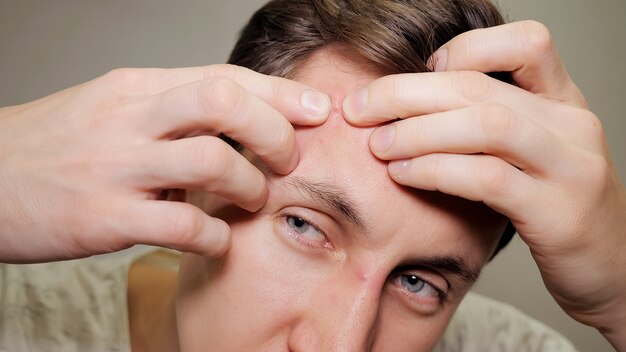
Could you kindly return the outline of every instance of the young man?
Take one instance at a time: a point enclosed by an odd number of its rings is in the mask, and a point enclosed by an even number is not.
[[[599,328],[618,349],[623,347],[624,291],[621,275],[624,226],[619,214],[626,208],[623,188],[613,172],[594,116],[580,108],[585,104],[535,23],[514,24],[452,37],[467,30],[501,24],[496,12],[487,2],[381,2],[375,5],[356,2],[275,1],[253,17],[234,53],[233,63],[280,70],[263,73],[286,76],[300,83],[272,80],[232,67],[217,67],[204,73],[218,78],[195,82],[196,71],[124,73],[128,89],[149,95],[87,123],[106,131],[121,117],[131,125],[118,139],[120,144],[132,139],[131,148],[102,148],[94,142],[96,152],[86,165],[77,153],[64,163],[87,175],[112,175],[99,195],[102,202],[112,193],[120,198],[117,215],[97,232],[82,219],[56,213],[40,216],[70,222],[69,241],[49,235],[31,248],[9,235],[25,233],[18,221],[12,220],[3,258],[18,261],[74,257],[117,249],[139,242],[157,243],[206,255],[185,255],[175,296],[176,280],[151,280],[150,275],[129,274],[131,336],[135,350],[412,350],[432,349],[460,301],[498,245],[508,217],[531,248],[552,294],[574,318]],[[155,189],[201,187],[213,194],[190,194],[190,200],[215,218],[202,217],[188,204],[155,201]],[[429,62],[438,71],[473,70],[488,72],[512,71],[518,88],[475,73],[414,73],[384,77],[391,73],[425,71],[433,50],[452,39]],[[198,131],[222,131],[259,156],[250,158],[256,167],[212,137],[177,138]],[[4,110],[6,116],[56,112],[73,99],[72,92],[39,102],[34,113],[28,106]],[[128,111],[157,112],[163,120],[144,130],[144,138],[129,138],[147,115],[128,122]],[[159,170],[146,161],[120,175],[105,165],[128,165],[158,154]],[[201,143],[200,153],[186,159],[186,169],[176,159],[192,142]],[[509,50],[494,59],[491,55],[511,33],[518,36]],[[80,100],[101,92],[110,76],[85,88]],[[460,57],[467,43],[487,42],[472,56]],[[291,130],[281,114],[294,123],[322,124],[318,127]],[[230,250],[214,260],[226,250],[224,224],[214,218],[225,220],[230,226]],[[201,93],[191,107],[180,102],[192,91]],[[404,119],[373,130],[370,126],[399,117]],[[409,57],[393,31],[408,41]],[[304,34],[320,38],[304,37],[299,46],[289,40]],[[135,202],[122,201],[124,192],[134,193]],[[598,167],[579,171],[577,166],[591,162]],[[101,209],[100,201],[87,203],[89,209]],[[174,217],[155,218],[167,208]],[[528,61],[536,52],[540,48],[542,60]],[[138,225],[130,217],[151,219]],[[251,213],[233,206],[232,202],[256,212]],[[290,26],[300,33],[281,32]],[[529,37],[530,48],[519,44]],[[71,193],[81,201],[80,189]],[[146,142],[160,140],[148,149]],[[314,92],[326,93],[329,101]]]

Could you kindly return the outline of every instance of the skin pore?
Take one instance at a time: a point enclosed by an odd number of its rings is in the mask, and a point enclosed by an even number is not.
[[[315,53],[294,78],[330,95],[334,107],[327,122],[320,127],[296,129],[301,161],[294,172],[286,177],[268,173],[269,198],[260,212],[250,213],[231,206],[216,207],[217,201],[209,196],[195,203],[228,222],[231,227],[232,243],[230,251],[218,260],[185,253],[181,266],[176,294],[167,290],[158,304],[141,308],[129,307],[134,351],[172,350],[178,343],[181,351],[231,350],[242,351],[361,351],[365,350],[428,351],[437,343],[454,311],[492,253],[505,224],[504,219],[485,206],[437,193],[417,191],[400,186],[389,177],[385,163],[375,158],[368,149],[368,139],[373,129],[350,126],[341,114],[342,99],[351,92],[376,78],[335,48],[327,48]],[[140,284],[138,289],[129,291],[129,302],[146,302],[130,296],[159,295]],[[154,318],[152,327],[132,327],[143,313]]]

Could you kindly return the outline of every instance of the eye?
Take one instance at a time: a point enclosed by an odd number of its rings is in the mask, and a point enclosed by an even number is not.
[[[408,306],[413,310],[422,314],[431,315],[439,311],[448,301],[448,295],[449,285],[444,277],[434,271],[423,268],[413,268],[399,267],[390,277],[390,288],[393,288],[392,292],[397,293]]]
[[[286,220],[290,227],[300,234],[303,234],[310,230],[313,230],[313,232],[317,233],[321,232],[320,231],[316,229],[308,222],[301,218],[293,216],[288,216],[287,215]]]
[[[324,232],[310,222],[300,217],[291,215],[285,215],[285,221],[293,236],[302,243],[310,247],[323,247],[328,245],[329,241]]]
[[[425,281],[420,277],[416,275],[410,274],[399,274],[399,279],[401,286],[411,293],[421,296],[426,297],[440,297],[441,293],[440,290],[429,283]]]

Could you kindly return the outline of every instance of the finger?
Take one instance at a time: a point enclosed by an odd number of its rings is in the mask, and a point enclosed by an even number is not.
[[[235,82],[282,113],[292,123],[300,125],[317,125],[323,123],[326,119],[331,106],[330,98],[325,94],[304,84],[283,78],[264,75],[242,67],[231,65],[213,65],[209,66],[169,69],[121,69],[115,70],[104,76],[116,86],[125,85],[130,86],[132,91],[140,91],[144,94],[153,95],[161,93],[176,87],[212,78],[224,78]]]
[[[472,107],[500,105],[516,112],[557,136],[591,150],[599,150],[598,142],[605,139],[597,137],[602,135],[601,121],[592,113],[585,109],[545,99],[522,89],[494,79],[482,73],[470,71],[456,71],[454,72],[403,74],[387,76],[378,79],[350,94],[343,102],[343,110],[346,120],[355,125],[362,126],[371,126],[398,119],[402,119]]]
[[[346,119],[357,126],[373,125],[391,120],[447,111],[487,103],[495,103],[508,106],[515,110],[524,111],[532,110],[528,112],[531,117],[539,112],[536,107],[542,105],[538,97],[517,87],[496,80],[478,72],[460,72],[402,74],[386,76],[373,81],[369,84],[350,94],[343,102],[343,109]]]
[[[524,111],[524,116],[556,134],[575,134],[583,130],[589,129],[589,125],[593,120],[588,118],[589,111],[545,99],[519,88],[492,78],[485,74],[473,71],[407,74],[386,76],[378,79],[350,94],[343,102],[344,117],[353,124],[360,126],[370,126],[393,120],[459,109],[472,106],[496,104],[508,107],[514,111]]]
[[[224,221],[209,216],[198,208],[188,203],[165,201],[139,200],[121,205],[118,209],[122,221],[118,221],[113,233],[119,233],[129,240],[130,245],[143,244],[159,246],[185,252],[190,252],[213,258],[222,256],[228,249],[230,245],[230,228]]]
[[[431,154],[416,158],[391,162],[388,167],[391,177],[400,184],[424,190],[438,191],[470,200],[483,202],[495,210],[506,216],[515,223],[522,223],[527,219],[535,217],[541,218],[540,195],[548,193],[545,187],[533,178],[497,157],[486,155]]]
[[[586,102],[580,91],[572,81],[564,66],[554,45],[549,29],[544,25],[535,21],[522,21],[499,26],[466,32],[454,38],[439,49],[430,60],[433,64],[436,71],[468,71],[472,70],[486,73],[491,72],[512,72],[513,78],[518,85],[524,89],[547,98],[586,107]]]
[[[519,115],[505,106],[496,104],[474,106],[467,108],[402,120],[377,128],[370,137],[370,148],[377,157],[384,160],[394,160],[412,158],[433,153],[475,154],[481,153],[497,156],[528,173],[544,175],[552,169],[557,168],[564,157],[564,146],[560,139],[534,122]]]
[[[193,189],[201,189],[223,196],[239,206],[250,211],[256,211],[265,203],[268,193],[264,175],[243,156],[217,137],[205,136],[199,136],[173,141],[163,141],[132,153],[119,157],[124,159],[121,163],[133,166],[128,168],[129,177],[132,181],[135,188],[147,190],[170,188]]]
[[[139,122],[143,125],[152,122],[148,130],[155,138],[166,137],[173,138],[177,136],[166,136],[173,131],[195,131],[210,131],[214,134],[223,133],[242,144],[265,161],[276,172],[286,174],[294,169],[298,160],[294,129],[281,113],[255,96],[233,81],[223,78],[212,78],[191,83],[149,98],[144,103],[150,112],[146,114],[147,120]]]

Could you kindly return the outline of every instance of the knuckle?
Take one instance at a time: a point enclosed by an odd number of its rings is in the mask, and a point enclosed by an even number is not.
[[[206,114],[216,116],[226,117],[234,114],[242,98],[242,91],[239,86],[229,79],[221,77],[214,77],[198,88],[198,94],[197,99],[199,108]]]
[[[294,91],[293,88],[288,85],[286,81],[283,80],[276,77],[268,77],[267,83],[269,94],[270,99],[276,102],[279,102],[286,97],[289,97],[292,93]]]
[[[397,76],[391,76],[382,81],[378,81],[371,84],[369,89],[372,90],[372,88],[379,88],[377,87],[379,84],[382,91],[387,93],[391,101],[399,101],[402,97],[400,84],[399,79],[396,79]]]
[[[510,108],[500,104],[489,104],[480,107],[478,116],[479,120],[479,125],[488,143],[490,143],[501,146],[515,137],[519,131],[518,121]]]
[[[533,53],[544,54],[551,52],[554,47],[553,39],[550,31],[545,25],[540,22],[532,20],[522,21],[521,26],[522,30],[529,48]]]
[[[585,191],[581,194],[587,202],[601,204],[611,197],[611,193],[613,189],[614,181],[614,174],[609,161],[604,156],[593,153],[586,153],[582,160],[586,166],[583,168],[577,168],[575,173],[568,175],[567,180],[570,186],[577,187]]]
[[[434,157],[428,162],[424,164],[422,168],[420,177],[423,177],[423,179],[426,183],[434,185],[438,188],[439,185],[442,178],[441,176],[445,173],[446,163],[443,158],[438,157]]]
[[[381,101],[403,102],[403,101],[407,100],[407,85],[404,78],[407,76],[399,75],[392,75],[376,81],[370,85],[370,90],[374,90],[378,93],[382,93],[382,95],[386,95],[386,99]]]
[[[228,250],[231,244],[231,238],[229,234],[223,232],[227,232],[224,230],[222,230],[222,234],[218,235],[219,241],[215,246],[211,254],[212,254],[214,258],[219,258],[224,256]]]
[[[491,81],[489,77],[483,73],[468,71],[466,72],[457,72],[453,73],[453,79],[452,81],[459,96],[464,100],[470,103],[480,103],[488,100],[490,96],[491,86]]]
[[[274,154],[287,155],[291,155],[291,154],[295,148],[295,135],[293,127],[285,120],[279,123],[275,128],[272,138],[267,140],[271,142],[263,146],[259,146],[255,152],[259,157],[265,157]]]
[[[144,76],[142,70],[138,69],[126,68],[119,68],[110,71],[104,76],[108,80],[117,85],[127,85],[134,86],[144,81]]]
[[[505,196],[510,193],[511,187],[511,181],[512,175],[510,166],[506,163],[494,157],[488,157],[482,166],[478,171],[479,182],[485,194],[494,197],[498,197]]]
[[[594,154],[586,164],[588,165],[588,179],[583,182],[587,185],[594,185],[603,189],[606,185],[610,184],[610,180],[612,175],[610,166],[607,160],[602,156]]]
[[[391,101],[400,102],[406,100],[407,91],[408,92],[412,91],[411,87],[409,87],[406,81],[407,77],[406,75],[394,75],[388,77],[382,82],[383,84],[379,87],[383,92],[387,92]]]
[[[433,134],[429,128],[430,122],[424,119],[424,120],[418,119],[409,124],[396,123],[396,133],[400,134],[400,137],[396,137],[399,142],[403,136],[406,142],[401,144],[398,142],[397,144],[401,146],[405,145],[410,147],[417,152],[420,148],[418,143],[428,143],[427,141],[433,141]],[[392,148],[396,144],[395,140],[392,144]],[[408,136],[409,138],[404,137],[404,136]]]
[[[207,66],[206,70],[205,77],[209,78],[210,77],[217,77],[232,78],[235,74],[237,70],[242,68],[237,66],[229,64],[216,64]]]
[[[582,122],[585,126],[585,130],[588,131],[588,137],[595,141],[603,142],[605,139],[605,133],[602,122],[597,115],[588,110],[584,110],[581,114],[580,118],[578,120]]]
[[[170,236],[172,241],[176,244],[189,244],[195,242],[202,230],[203,224],[203,220],[199,213],[190,209],[190,207],[186,207],[181,210],[173,214],[172,228]]]
[[[219,184],[226,180],[231,173],[233,166],[233,160],[229,157],[231,154],[230,147],[225,143],[214,137],[206,137],[192,143],[186,151],[184,151],[187,157],[188,169],[189,175],[196,180],[203,180],[207,182],[206,186],[209,190],[213,190],[212,186],[216,183]]]

